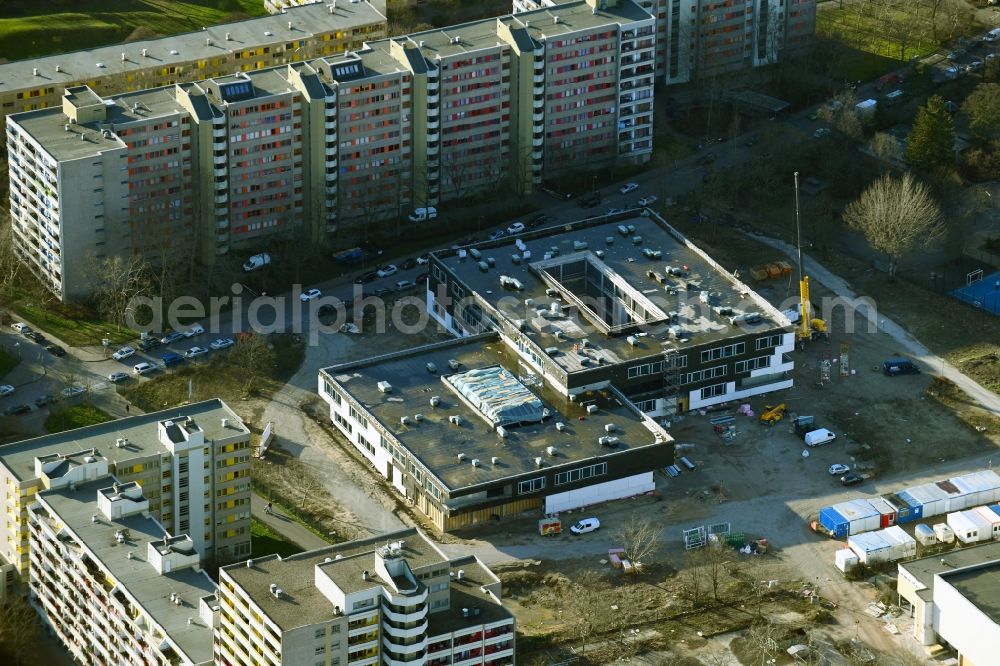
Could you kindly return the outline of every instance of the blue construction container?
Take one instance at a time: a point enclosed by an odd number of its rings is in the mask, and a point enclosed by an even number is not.
[[[923,519],[923,507],[921,503],[912,496],[909,492],[904,490],[896,494],[899,499],[907,504],[909,511],[904,519],[902,508],[897,513],[897,523],[906,523]]]
[[[848,536],[850,521],[838,512],[834,507],[830,506],[820,510],[819,515],[819,523],[831,533],[835,538],[844,538]]]

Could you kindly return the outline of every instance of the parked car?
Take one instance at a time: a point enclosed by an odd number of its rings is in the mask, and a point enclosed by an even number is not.
[[[36,331],[32,331],[25,336],[39,344],[43,344],[47,343],[47,339],[40,333]]]
[[[394,290],[384,287],[374,288],[371,292],[368,292],[365,294],[379,298],[385,298],[392,294]]]
[[[823,127],[824,128],[819,128],[814,131],[813,136],[818,139],[823,137],[830,133],[830,129]]]
[[[840,483],[845,486],[855,485],[860,483],[864,481],[864,476],[856,472],[850,472],[840,478]]]
[[[536,215],[529,220],[527,226],[530,228],[535,228],[542,225],[551,220],[550,216],[544,213],[539,213],[541,214]]]
[[[393,264],[389,264],[378,269],[377,272],[379,278],[383,278],[391,276],[398,272],[397,266]]]
[[[150,363],[146,362],[142,362],[133,366],[133,373],[137,375],[143,375],[151,373],[157,369]]]
[[[300,294],[300,300],[303,302],[308,302],[322,295],[320,290],[316,288],[312,288],[306,291],[305,291]]]
[[[195,346],[185,351],[184,356],[187,358],[195,358],[209,353],[209,350],[205,348],[197,346]]]
[[[570,527],[570,531],[574,534],[580,535],[595,531],[600,528],[600,522],[598,518],[594,517],[584,518],[574,525]]]
[[[159,347],[163,343],[161,343],[159,338],[151,336],[152,337],[147,337],[141,340],[140,341],[138,346],[141,351],[146,352]]]
[[[379,278],[378,274],[374,271],[369,272],[358,276],[354,281],[355,284],[363,284],[371,282]]]
[[[65,350],[61,347],[54,344],[50,344],[45,346],[45,350],[51,354],[58,357],[64,357],[66,354]]]
[[[836,436],[832,431],[824,428],[821,428],[807,433],[804,437],[805,444],[809,447],[816,447],[835,440]]]
[[[408,217],[409,221],[414,222],[423,222],[429,220],[433,220],[437,218],[438,213],[436,207],[418,207]]]
[[[28,326],[25,326],[25,327],[21,329],[20,334],[25,337],[30,337],[34,332],[34,330]]]
[[[136,351],[133,347],[127,346],[122,348],[121,348],[112,354],[112,358],[117,361],[121,361],[134,355]]]
[[[114,372],[108,375],[108,380],[113,383],[119,383],[128,379],[129,375],[125,372],[119,371],[118,372]]]
[[[416,258],[417,265],[424,265],[428,264],[430,260],[429,255],[424,254]]]
[[[19,415],[24,414],[30,412],[32,408],[29,404],[21,404],[10,407],[5,410],[5,415]]]
[[[851,471],[849,466],[844,464],[837,463],[830,466],[829,471],[828,469],[829,474],[833,476],[844,475]]]
[[[883,362],[883,371],[885,375],[890,377],[907,374],[920,374],[920,369],[915,364],[908,360],[904,359],[889,359]]]
[[[178,331],[174,331],[168,334],[167,334],[160,339],[161,344],[166,345],[170,344],[179,340],[185,337],[185,333]]]
[[[403,291],[414,288],[417,286],[416,282],[409,280],[402,280],[395,283],[396,291]]]
[[[25,330],[31,330],[29,326],[22,322],[16,322],[11,325],[11,327],[15,332],[21,333]]]
[[[625,212],[626,211],[622,208],[618,207],[613,207],[608,209],[605,213],[605,215],[613,215]]]
[[[203,334],[205,332],[204,328],[200,325],[196,324],[183,332],[184,337],[189,338],[199,335]]]
[[[267,253],[261,253],[249,257],[248,261],[243,264],[243,270],[248,273],[263,267],[271,263],[271,256]]]
[[[506,232],[503,230],[497,230],[490,234],[489,240],[498,240],[503,238],[506,236]]]
[[[524,223],[519,221],[514,223],[507,228],[507,235],[516,235],[524,232],[526,228]]]
[[[619,189],[619,193],[623,195],[628,194],[633,191],[638,189],[639,185],[634,182],[627,183]]]
[[[35,406],[40,409],[48,405],[56,402],[56,398],[48,394],[44,394],[37,397],[34,401]]]
[[[16,390],[14,386],[10,385],[0,385],[0,397],[5,397],[13,394]]]
[[[401,270],[409,270],[414,268],[417,266],[417,262],[415,258],[408,258],[399,265]]]
[[[657,196],[653,195],[649,195],[639,199],[638,204],[643,207],[648,206],[654,203],[658,200]]]
[[[169,352],[160,357],[165,367],[171,367],[179,364],[184,361],[184,356],[173,352]]]
[[[85,388],[77,385],[78,386],[73,386],[62,389],[61,394],[64,398],[70,398],[81,394],[87,391]]]
[[[209,346],[213,350],[218,350],[225,349],[234,345],[235,341],[230,338],[220,338],[211,342]]]

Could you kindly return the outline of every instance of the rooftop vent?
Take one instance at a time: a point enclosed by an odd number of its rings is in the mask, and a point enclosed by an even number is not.
[[[123,63],[127,61],[127,56],[125,52],[122,52],[121,55],[121,60]]]
[[[273,594],[276,599],[281,599],[283,595],[283,590],[277,587],[273,590]]]
[[[547,455],[551,457],[555,457],[557,452],[556,453],[556,448],[553,446],[547,446],[546,451]]]
[[[541,468],[543,465],[543,460],[541,457],[537,457],[534,459],[535,465],[536,467]]]
[[[479,468],[481,464],[479,459],[472,459],[471,463],[473,467]]]
[[[328,10],[330,14],[334,14],[335,13],[336,5],[334,1],[333,3],[328,6]]]
[[[205,42],[206,46],[212,46],[212,39],[210,38],[206,38]]]
[[[132,560],[130,559],[134,559],[134,553],[131,551],[130,550],[127,554],[127,559]]]
[[[598,409],[597,405],[593,404],[589,404],[591,405],[587,405],[586,410],[588,414],[592,414],[597,413]]]
[[[94,513],[91,517],[91,522],[96,524],[98,521],[98,516],[95,514]]]
[[[254,563],[252,559],[248,559],[247,561],[246,559],[246,567],[248,568],[252,568]]]
[[[328,557],[327,557],[325,558],[324,559],[324,563],[328,563],[333,561],[332,558]]]
[[[232,41],[232,37],[231,33],[227,32],[226,34],[225,32],[225,37],[226,41]]]
[[[507,438],[508,434],[507,430],[502,426],[497,425],[499,426],[496,427],[496,432],[499,437],[502,438]]]
[[[462,417],[458,415],[450,415],[449,418],[449,422],[454,425],[458,426],[462,424]]]
[[[148,57],[148,49],[144,48],[142,49],[141,50],[141,56],[144,57]]]
[[[424,419],[424,415],[421,413],[416,413],[418,414],[414,414],[413,418],[416,423],[421,423]]]
[[[105,68],[106,66],[104,63],[100,62],[96,63],[96,65],[97,68]]]
[[[457,579],[460,580],[464,579],[465,574],[464,570],[460,569],[457,573]],[[462,610],[466,610],[468,609],[464,609]]]
[[[288,21],[287,26],[288,30],[292,30],[293,28],[293,23],[292,21]]]
[[[273,36],[273,33],[270,31],[265,31],[264,34],[264,36],[269,37]]]
[[[458,453],[457,456],[458,461],[460,462],[464,461],[466,457],[464,453]]]
[[[229,422],[228,418],[222,418],[221,420],[221,424],[222,428],[228,428],[229,424]]]
[[[411,421],[409,416],[405,415],[400,418],[400,422],[402,426],[407,426],[409,425]]]
[[[388,394],[392,393],[392,388],[391,384],[387,381],[381,381],[377,383],[377,387],[380,392]]]
[[[612,433],[616,432],[617,428],[615,424],[611,423],[605,424],[604,428],[606,433]]]
[[[172,55],[179,55],[179,51],[175,49],[174,49],[170,51],[171,56]]]
[[[441,400],[439,396],[432,396],[429,401],[430,406],[435,408],[439,406],[441,402]]]
[[[33,75],[35,76],[39,76],[39,69],[37,68],[33,68]]]
[[[367,581],[369,580],[370,574],[368,570],[364,570],[362,573],[362,580]]]
[[[567,428],[566,424],[562,422],[559,422],[555,424],[556,429],[560,432],[564,432]]]
[[[491,464],[495,466],[499,464],[500,458],[494,455],[491,459]]]

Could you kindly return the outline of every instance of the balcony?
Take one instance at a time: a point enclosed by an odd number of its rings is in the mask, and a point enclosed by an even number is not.
[[[435,156],[439,154],[439,147],[436,145],[428,145],[426,154],[429,156]]]
[[[326,120],[324,123],[324,128],[327,130],[331,130],[336,129],[337,125],[337,121],[335,120]]]
[[[217,178],[224,178],[227,174],[227,170],[224,166],[220,167],[221,166],[216,166],[213,171],[213,175]]]
[[[533,76],[533,82],[536,84],[540,84],[544,83],[545,77],[544,78],[544,73],[535,73]]]
[[[226,137],[226,131],[225,127],[214,127],[212,133],[213,138],[217,138],[217,139]]]
[[[440,100],[440,94],[436,92],[432,94],[430,92],[427,97],[427,104],[437,104]]]
[[[422,641],[408,645],[400,645],[393,642],[389,636],[383,635],[382,643],[383,651],[383,658],[388,657],[386,651],[392,652],[396,655],[396,659],[404,663],[412,661],[422,657],[426,651],[427,645],[427,641],[426,636]]]
[[[532,114],[532,121],[535,123],[541,123],[544,119],[544,115],[541,111],[537,111]]]
[[[417,637],[423,635],[426,631],[428,626],[428,622],[425,618],[421,623],[414,627],[407,629],[393,627],[389,623],[383,622],[382,628],[383,636],[389,638],[390,641],[395,642],[394,639],[408,639]]]
[[[324,111],[325,118],[331,118],[336,117],[337,113],[337,106],[327,106]]]
[[[535,98],[533,101],[532,105],[534,109],[543,109],[544,107],[544,99]]]
[[[217,206],[228,203],[228,193],[221,193],[223,194],[216,193],[215,198],[214,196],[214,201]]]
[[[224,155],[217,155],[213,157],[213,162],[216,166],[223,165],[227,164],[227,157]]]

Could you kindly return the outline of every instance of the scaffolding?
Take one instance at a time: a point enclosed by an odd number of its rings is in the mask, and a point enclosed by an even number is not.
[[[839,361],[840,367],[839,369],[841,377],[847,377],[850,375],[849,356],[850,347],[848,342],[840,342],[840,354]]]
[[[820,385],[821,385],[831,382],[831,375],[832,361],[828,350],[824,348],[819,365],[820,376],[819,381]]]

